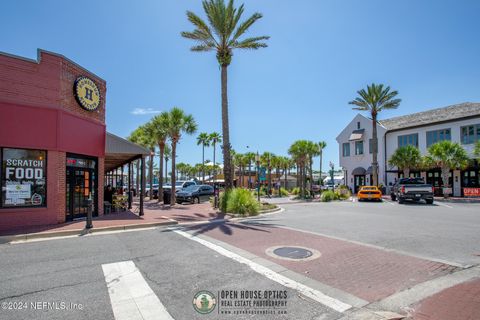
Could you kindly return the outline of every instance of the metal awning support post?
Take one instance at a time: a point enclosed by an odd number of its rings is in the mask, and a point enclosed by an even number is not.
[[[123,193],[124,184],[125,186],[124,181],[124,165],[122,165],[121,168],[121,177],[120,182],[122,190]]]
[[[132,209],[132,199],[133,195],[132,188],[132,162],[129,162],[128,165],[128,203],[128,209]]]
[[[142,155],[141,162],[141,184],[140,189],[141,187],[140,194],[140,205],[139,216],[143,216],[144,214],[144,205],[145,185],[145,159]]]

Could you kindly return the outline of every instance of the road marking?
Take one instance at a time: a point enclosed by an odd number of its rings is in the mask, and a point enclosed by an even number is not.
[[[116,320],[174,320],[147,283],[136,266],[131,260],[107,264],[103,264],[102,267],[106,282],[113,312]]]
[[[273,271],[270,269],[245,258],[222,247],[200,238],[194,236],[189,233],[179,230],[174,230],[174,232],[187,238],[188,239],[195,241],[215,251],[220,254],[238,262],[247,265],[254,271],[264,276],[269,279],[278,283],[284,286],[295,290],[307,297],[324,305],[339,312],[344,312],[352,308],[352,306],[341,301],[326,295],[319,291],[309,287]]]
[[[383,199],[383,202],[385,202],[393,206],[395,206],[395,205],[392,201],[385,199]]]
[[[449,208],[453,208],[452,206],[442,203],[438,201],[436,201],[435,204],[441,206]]]

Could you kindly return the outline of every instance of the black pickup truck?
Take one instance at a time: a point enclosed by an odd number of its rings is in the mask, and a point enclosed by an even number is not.
[[[432,204],[434,200],[433,186],[429,184],[425,184],[423,178],[402,178],[397,181],[393,187],[391,191],[391,197],[392,201],[398,201],[400,204],[405,202],[405,200],[410,200],[414,201],[425,200],[427,204]]]

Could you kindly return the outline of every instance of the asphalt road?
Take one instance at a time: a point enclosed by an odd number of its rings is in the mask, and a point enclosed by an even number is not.
[[[278,319],[338,319],[342,315],[318,303],[255,272],[247,266],[224,256],[198,243],[166,229],[150,230],[52,240],[26,243],[0,245],[0,319],[115,319],[104,274],[101,265],[124,261],[133,261],[148,285],[169,313],[175,319]],[[218,308],[206,316],[195,311],[192,304],[194,295],[201,290],[207,290],[216,293],[222,290],[287,290],[288,315],[218,315]],[[72,303],[82,306],[82,310],[59,310],[62,302],[68,305]],[[21,304],[24,310],[4,310],[8,304]],[[41,303],[57,303],[57,306],[49,307]],[[135,319],[125,313],[123,319]],[[37,306],[37,311],[33,308],[32,303]],[[114,281],[123,281],[119,278]]]
[[[262,217],[262,221],[345,239],[396,250],[432,259],[438,259],[462,265],[475,265],[480,264],[480,204],[436,203],[430,206],[423,203],[415,204],[400,204],[389,201],[383,201],[382,203],[368,202],[295,203],[283,205],[286,210],[279,214]]]

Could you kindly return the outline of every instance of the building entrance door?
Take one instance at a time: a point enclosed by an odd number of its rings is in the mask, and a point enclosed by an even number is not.
[[[87,213],[87,199],[92,196],[93,184],[92,186],[93,171],[92,169],[80,168],[66,168],[66,216],[67,220],[72,220],[78,218],[85,217]]]
[[[93,211],[93,215],[97,215],[96,204],[97,193],[96,160],[76,157],[69,157],[67,154],[66,173],[66,220],[71,220],[79,218],[86,217],[88,208],[86,199],[92,198],[94,206]]]
[[[354,193],[356,194],[360,188],[360,187],[365,185],[365,175],[355,175],[354,178]]]

